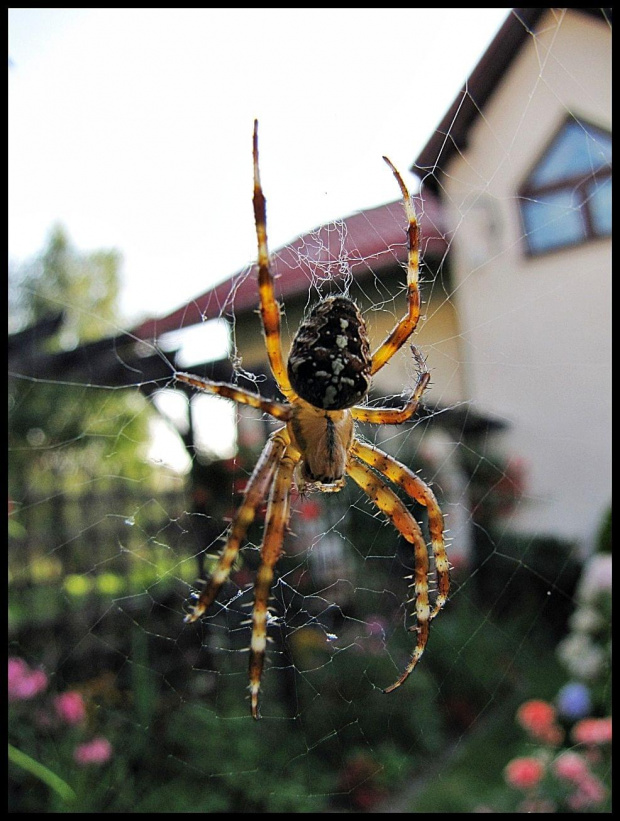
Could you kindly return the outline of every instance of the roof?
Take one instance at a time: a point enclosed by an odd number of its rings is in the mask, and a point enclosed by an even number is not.
[[[416,159],[411,170],[424,179],[425,186],[435,192],[440,190],[439,171],[443,170],[452,156],[466,148],[469,131],[511,64],[547,9],[543,8],[514,8],[509,15],[448,110],[432,136]],[[576,8],[570,10],[596,17],[611,25],[612,19],[612,9]]]
[[[306,291],[318,271],[323,272],[332,268],[337,275],[344,259],[353,274],[363,275],[371,269],[375,273],[399,263],[407,262],[406,234],[407,224],[402,202],[398,200],[378,207],[358,212],[340,221],[328,223],[299,237],[271,255],[277,297],[282,298]],[[254,311],[258,306],[258,288],[255,264],[251,269],[246,268],[161,318],[147,319],[130,332],[140,339],[153,339],[164,333],[223,316],[234,307],[236,316],[245,311]],[[420,221],[423,255],[440,258],[445,255],[449,244],[444,234],[440,201],[428,191],[423,199],[415,198]]]

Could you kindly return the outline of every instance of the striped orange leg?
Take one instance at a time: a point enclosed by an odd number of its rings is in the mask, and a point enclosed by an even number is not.
[[[277,469],[269,500],[261,554],[261,559],[255,582],[254,603],[252,617],[252,630],[249,665],[249,673],[252,717],[259,718],[258,707],[258,699],[267,641],[268,604],[274,573],[274,568],[281,554],[285,528],[289,520],[290,494],[294,468],[299,460],[299,453],[291,447],[284,454]]]
[[[404,538],[414,546],[415,568],[414,577],[415,610],[416,620],[417,643],[410,661],[404,671],[394,684],[383,691],[387,693],[399,687],[408,677],[418,662],[424,651],[429,636],[430,612],[428,586],[429,558],[427,548],[420,527],[412,515],[396,495],[384,482],[380,477],[373,473],[367,465],[353,459],[347,469],[348,475],[364,490],[371,500],[387,517]]]
[[[417,382],[413,394],[403,409],[385,408],[373,408],[366,406],[355,406],[351,410],[354,419],[363,422],[378,424],[401,424],[413,416],[417,410],[422,396],[430,380],[430,373],[427,369],[423,358],[419,351],[412,344],[411,348],[419,368]]]
[[[185,618],[185,622],[194,622],[211,606],[223,584],[227,581],[243,540],[249,527],[255,518],[256,510],[263,500],[277,463],[281,457],[288,443],[289,439],[284,429],[273,434],[266,443],[247,484],[242,502],[233,520],[226,543],[210,578],[204,586],[195,605]]]
[[[383,342],[372,355],[371,375],[375,373],[399,350],[416,328],[420,313],[420,297],[418,280],[419,270],[419,257],[420,235],[419,226],[415,210],[408,190],[400,174],[388,158],[384,157],[385,162],[389,165],[399,185],[403,196],[403,202],[408,222],[408,241],[409,245],[408,258],[407,283],[408,312],[398,323]]]
[[[260,302],[260,310],[267,351],[271,369],[281,392],[290,400],[296,395],[291,387],[281,348],[281,336],[280,307],[275,298],[273,277],[270,271],[266,221],[266,200],[260,183],[258,148],[258,121],[254,120],[253,147],[254,187],[253,202],[258,249],[258,278]]]
[[[176,380],[187,384],[204,392],[218,395],[261,410],[282,421],[288,421],[291,417],[291,408],[283,403],[266,399],[251,392],[226,383],[215,382],[192,374],[181,372],[177,372],[173,375]]]
[[[353,444],[351,453],[356,457],[372,467],[396,485],[401,486],[411,498],[427,508],[429,529],[438,582],[438,593],[430,617],[431,621],[444,606],[448,598],[450,585],[449,564],[445,547],[443,515],[433,492],[415,473],[390,456],[374,446],[363,444],[356,439]]]

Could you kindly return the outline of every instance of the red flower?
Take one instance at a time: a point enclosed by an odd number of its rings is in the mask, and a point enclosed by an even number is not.
[[[310,499],[305,499],[298,509],[298,515],[304,520],[312,520],[316,519],[320,516],[322,508],[320,502]]]
[[[555,720],[556,713],[554,708],[550,703],[540,700],[530,700],[521,705],[517,713],[517,721],[528,731],[534,730],[551,725]]]
[[[612,736],[612,719],[610,717],[601,719],[593,718],[580,720],[573,728],[572,733],[572,738],[575,743],[581,743],[589,745],[603,744],[611,742]]]
[[[562,740],[564,731],[555,723],[556,713],[555,708],[548,702],[541,700],[531,700],[521,705],[516,716],[518,723],[535,739],[551,745],[558,745]]]
[[[504,776],[507,783],[511,786],[517,789],[527,790],[536,786],[542,779],[544,772],[544,766],[538,759],[531,757],[514,758],[504,769]]]
[[[359,754],[347,763],[340,775],[340,781],[341,789],[347,793],[354,805],[363,811],[369,810],[385,797],[384,792],[380,786],[376,784],[374,780],[379,770],[375,761],[364,754]]]
[[[244,493],[246,489],[248,482],[248,477],[244,476],[240,476],[233,480],[233,492],[240,495]]]

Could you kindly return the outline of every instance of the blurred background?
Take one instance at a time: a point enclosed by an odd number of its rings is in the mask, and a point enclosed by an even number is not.
[[[170,10],[10,9],[9,16],[9,807],[12,812],[608,812],[610,808],[611,382],[611,9]],[[218,601],[197,625],[182,622],[200,578],[208,577],[273,422],[247,408],[183,388],[172,378],[178,369],[277,397],[258,322],[250,139],[255,116],[260,122],[260,159],[277,296],[283,301],[283,351],[309,306],[330,293],[347,293],[361,305],[376,345],[405,311],[406,221],[398,187],[380,157],[389,155],[410,186],[421,227],[423,317],[414,338],[432,374],[422,409],[406,426],[360,426],[359,435],[413,468],[434,489],[445,515],[452,576],[451,600],[433,622],[425,656],[404,686],[384,696],[412,653],[411,548],[353,486],[335,494],[293,495],[292,516],[276,578],[259,722],[251,720],[247,695],[248,623],[265,513],[261,510]],[[406,345],[374,379],[370,404],[400,407],[414,388],[418,367]],[[408,502],[427,533],[425,509]]]

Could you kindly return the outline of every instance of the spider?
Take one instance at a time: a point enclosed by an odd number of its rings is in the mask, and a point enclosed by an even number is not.
[[[195,622],[208,610],[229,576],[240,547],[263,499],[269,494],[259,565],[255,581],[249,666],[249,685],[252,717],[259,718],[259,693],[266,649],[270,590],[290,513],[290,497],[293,481],[300,492],[338,492],[349,475],[413,548],[416,569],[411,577],[414,592],[417,641],[411,658],[399,678],[383,692],[392,692],[407,679],[422,655],[428,641],[430,622],[446,604],[449,591],[449,565],[445,549],[443,516],[432,490],[410,469],[376,447],[359,440],[355,434],[355,421],[381,425],[403,423],[414,415],[430,377],[420,353],[412,346],[419,373],[412,396],[402,409],[375,407],[359,404],[368,396],[372,377],[402,347],[417,327],[420,311],[418,280],[419,256],[419,225],[408,189],[391,161],[384,157],[400,188],[408,224],[407,312],[372,354],[365,323],[357,304],[345,296],[330,296],[320,301],[303,320],[294,337],[287,363],[283,358],[280,329],[280,307],[275,298],[273,277],[270,269],[266,224],[266,203],[259,176],[258,124],[255,120],[253,137],[254,209],[258,251],[258,284],[261,318],[269,364],[284,401],[275,401],[226,383],[214,382],[188,373],[176,372],[175,379],[199,390],[225,397],[261,410],[283,423],[268,439],[247,484],[242,502],[232,521],[225,545],[210,578],[204,585],[185,621]],[[411,498],[427,508],[429,533],[439,585],[433,607],[429,599],[429,552],[419,524],[386,480],[400,487]]]

